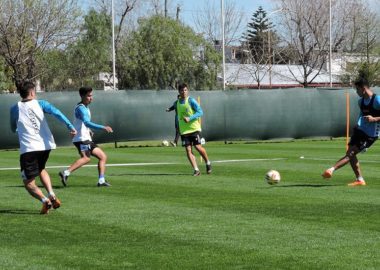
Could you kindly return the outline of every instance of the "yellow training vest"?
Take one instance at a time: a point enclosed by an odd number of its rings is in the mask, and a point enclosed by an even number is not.
[[[197,118],[187,123],[184,120],[185,117],[189,117],[194,114],[194,110],[192,109],[190,104],[189,101],[189,97],[187,97],[184,104],[180,104],[180,100],[177,101],[177,110],[179,126],[180,134],[182,135],[192,133],[197,131],[201,131],[201,126]]]

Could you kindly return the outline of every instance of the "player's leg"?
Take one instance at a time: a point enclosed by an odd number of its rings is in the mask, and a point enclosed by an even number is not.
[[[355,145],[350,145],[347,151],[346,152],[345,156],[344,156],[336,162],[334,166],[324,171],[325,172],[321,175],[325,178],[331,178],[334,172],[339,169],[346,165],[346,164],[350,162],[351,159],[356,159],[356,155],[359,153],[360,149]]]
[[[72,164],[70,166],[67,170],[71,173],[85,165],[90,162],[91,158],[90,157],[91,154],[90,151],[84,151],[80,152],[80,158],[78,159]]]
[[[110,184],[105,180],[106,164],[107,160],[107,156],[103,150],[99,147],[97,147],[93,149],[91,154],[97,158],[98,160],[98,176],[99,174],[98,184],[96,184],[100,187],[101,186],[110,186]]]
[[[203,146],[202,145],[201,133],[199,132],[195,132],[192,137],[192,142],[194,146],[201,156],[206,163],[206,170],[207,174],[210,174],[212,172],[211,163],[208,157],[207,152]]]
[[[48,197],[52,204],[54,209],[56,209],[60,207],[61,206],[61,202],[55,194],[53,190],[50,177],[46,169],[43,169],[40,173],[40,178],[43,185],[48,193]]]
[[[75,142],[74,144],[78,150],[78,152],[80,156],[80,158],[78,159],[65,170],[60,172],[59,173],[63,186],[67,186],[68,178],[69,177],[71,173],[80,168],[91,161],[91,149],[89,144],[87,143],[79,142]]]
[[[38,166],[39,162],[38,157],[39,157],[38,152],[28,152],[30,153],[25,153],[20,156],[20,160],[21,174],[23,182],[25,188],[31,196],[41,201],[43,205],[41,210],[41,214],[47,214],[52,205],[50,201],[43,193],[40,188],[36,185],[35,181],[35,177],[39,175],[39,170]]]
[[[354,173],[356,177],[356,179],[360,178],[362,176],[361,174],[360,165],[356,155],[354,156],[350,159],[350,164]]]
[[[201,174],[200,173],[199,169],[197,165],[196,159],[192,151],[192,148],[191,143],[190,145],[186,145],[185,148],[186,154],[188,159],[192,166],[194,170],[193,176],[197,176]]]
[[[43,185],[48,193],[48,197],[52,204],[54,209],[56,209],[60,207],[61,206],[61,202],[60,201],[56,196],[53,190],[53,189],[50,176],[45,168],[48,158],[49,158],[50,150],[46,150],[48,151],[43,151],[39,152],[38,160],[39,172],[40,179]]]
[[[357,162],[357,158],[356,156],[360,151],[360,149],[355,145],[351,145],[353,146],[349,146],[348,151],[347,149],[346,155],[339,160],[338,159],[337,163],[333,166],[335,170],[336,170],[344,166],[348,163],[352,161],[351,160],[355,161],[356,160]]]
[[[36,184],[35,182],[35,178],[31,178],[33,179],[24,180],[24,186],[26,190],[27,190],[30,195],[37,199],[41,201],[45,198],[47,199],[41,190]]]

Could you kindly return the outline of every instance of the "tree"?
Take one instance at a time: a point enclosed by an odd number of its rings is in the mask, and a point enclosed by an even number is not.
[[[84,22],[81,28],[80,33],[76,41],[63,49],[51,49],[45,52],[41,60],[48,68],[47,72],[41,76],[41,83],[46,91],[53,89],[59,90],[76,88],[85,84],[96,85],[96,76],[101,72],[111,72],[111,18],[106,11],[102,11],[98,12],[92,9],[84,16]]]
[[[179,22],[170,18],[166,18],[162,16],[154,16],[140,21],[140,26],[123,45],[119,52],[118,58],[117,62],[121,64],[119,82],[120,86],[129,89],[133,88],[146,89],[162,89],[175,88],[177,81],[186,81],[193,89],[210,89],[216,86],[217,71],[220,65],[220,55],[200,36],[195,34],[192,29],[183,25]]]
[[[260,6],[257,11],[256,10],[252,16],[252,20],[248,23],[246,32],[243,34],[241,46],[242,50],[242,55],[241,59],[242,63],[251,64],[248,66],[242,66],[256,81],[259,89],[261,86],[261,81],[268,71],[270,72],[272,62],[275,54],[273,48],[275,48],[278,42],[278,37],[275,31],[273,30],[274,26],[267,16],[266,11]]]
[[[83,33],[77,42],[69,47],[67,51],[68,57],[68,61],[70,65],[70,78],[72,78],[77,86],[79,86],[93,82],[95,76],[96,76],[101,72],[110,72],[111,70],[112,57],[111,50],[112,49],[111,42],[112,40],[111,17],[105,10],[98,12],[92,9],[88,13],[85,17],[82,31]]]
[[[199,33],[203,33],[206,39],[210,42],[214,42],[217,40],[221,40],[222,36],[221,30],[220,7],[212,1],[205,1],[204,5],[201,10],[201,12],[194,13],[194,21],[196,29]],[[241,26],[242,21],[244,17],[244,12],[236,7],[236,1],[226,1],[224,10],[225,14],[224,26],[225,32],[225,40],[226,46],[238,41],[239,37],[238,37]]]
[[[7,65],[10,66],[13,72],[13,80],[16,86],[23,80],[34,80],[40,76],[44,71],[44,67],[37,64],[36,60],[46,49],[62,46],[68,42],[76,35],[77,19],[79,15],[75,0],[52,0],[48,1],[42,0],[2,0],[0,3],[0,54],[5,60]]]
[[[308,1],[298,0],[278,0],[281,9],[283,10],[282,15],[281,28],[279,31],[282,35],[282,39],[286,42],[288,47],[293,49],[292,55],[298,62],[301,67],[300,72],[303,78],[301,80],[296,74],[292,73],[295,80],[307,87],[319,75],[323,68],[326,68],[329,55],[329,45],[330,47],[329,32],[330,28],[329,21],[329,1],[321,0]],[[348,47],[350,42],[354,47],[353,37],[348,33],[355,33],[353,18],[367,18],[367,14],[363,13],[364,2],[361,0],[332,0],[332,23],[331,27],[332,33],[331,46],[333,52],[341,51]],[[362,23],[359,28],[363,27]]]
[[[255,11],[252,17],[252,21],[248,24],[247,28],[247,32],[243,36],[243,47],[250,51],[254,62],[260,64],[265,63],[268,56],[269,40],[270,30],[274,27],[267,17],[266,11],[260,6],[257,11]]]
[[[5,65],[4,59],[0,58],[0,92],[6,90],[13,92],[15,91],[14,86],[11,80],[11,77],[9,73],[9,67]]]
[[[360,60],[355,63],[351,63],[350,69],[347,69],[343,77],[346,81],[348,83],[354,80],[359,76],[364,77],[371,83],[379,83],[380,75],[380,63],[379,59],[380,55],[380,38],[379,34],[380,28],[380,17],[376,12],[372,12],[368,6],[360,5],[359,1],[356,6],[357,13],[352,14],[348,22],[351,27],[348,33],[349,37],[349,42],[345,43],[344,52],[357,56],[355,58]]]

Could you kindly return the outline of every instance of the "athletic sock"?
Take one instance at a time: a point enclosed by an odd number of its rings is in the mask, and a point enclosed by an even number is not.
[[[105,182],[105,178],[104,175],[100,175],[99,178],[98,183],[101,184]]]
[[[199,171],[199,168],[197,167],[194,168],[195,171]]]
[[[332,167],[331,168],[327,170],[331,171],[332,174],[335,170],[335,169],[336,168]]]
[[[49,198],[55,198],[55,193],[54,192],[50,192],[48,195]]]
[[[41,200],[42,203],[44,203],[48,201],[48,198],[47,197],[43,197]]]
[[[356,180],[363,182],[364,180],[365,179],[361,176],[360,176],[356,178],[358,179]]]
[[[211,165],[211,163],[209,159],[206,163],[207,165]]]
[[[63,173],[65,176],[69,176],[70,175],[70,171],[67,169],[66,170],[65,169]]]

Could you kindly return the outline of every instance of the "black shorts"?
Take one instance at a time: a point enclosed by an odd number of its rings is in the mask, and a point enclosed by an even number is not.
[[[79,154],[82,154],[80,153],[85,152],[86,156],[89,157],[90,157],[93,151],[99,145],[97,145],[92,141],[82,141],[78,142],[73,142],[73,143],[76,147],[78,150]]]
[[[192,146],[201,144],[201,135],[199,131],[191,133],[182,135],[181,136],[182,146],[186,147],[187,146]]]
[[[50,151],[52,150],[46,150],[44,151],[36,151],[24,153],[20,155],[20,159],[21,175],[23,180],[30,180],[40,175],[41,171],[45,169],[46,163],[49,157]]]
[[[370,147],[378,138],[379,137],[371,137],[369,136],[364,132],[357,128],[354,128],[353,133],[350,140],[349,145],[352,146],[356,146],[360,151],[360,152],[364,151]]]

